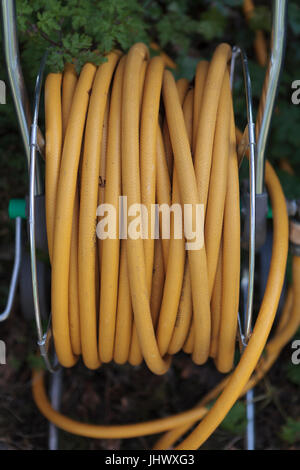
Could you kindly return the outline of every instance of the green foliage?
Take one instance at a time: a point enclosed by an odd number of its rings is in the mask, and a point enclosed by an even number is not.
[[[250,28],[254,31],[259,30],[263,30],[269,32],[271,31],[271,13],[269,8],[265,6],[256,6],[252,16],[249,23]]]
[[[297,175],[291,175],[281,170],[278,170],[278,175],[281,181],[282,187],[283,185],[285,195],[287,199],[300,198],[300,177]],[[296,155],[289,159],[292,163],[296,163]],[[282,155],[284,154],[283,152]]]
[[[292,30],[295,35],[300,35],[300,9],[299,5],[294,2],[290,2],[289,7],[289,23]]]
[[[280,434],[280,437],[289,444],[293,444],[299,441],[300,441],[300,421],[290,418],[286,419],[286,423],[282,426]]]
[[[246,408],[245,404],[241,401],[237,401],[231,409],[221,424],[221,428],[227,431],[238,435],[243,434],[246,428],[247,421],[246,416]]]
[[[39,51],[49,49],[49,56],[48,63],[54,71],[63,69],[63,62],[75,61],[79,69],[84,62],[91,61],[99,65],[103,60],[103,56],[116,47],[127,50],[134,41],[144,41],[148,39],[145,30],[145,23],[139,20],[142,14],[142,6],[135,0],[117,0],[87,1],[67,0],[30,1],[19,0],[17,4],[18,14],[18,26],[23,39],[24,51],[31,51],[34,45]]]
[[[198,32],[203,35],[206,40],[209,41],[215,38],[221,38],[224,33],[225,28],[227,24],[227,18],[221,12],[218,8],[212,7],[200,16],[200,20],[198,26]]]
[[[222,11],[225,15],[228,8],[229,7],[241,7],[243,4],[243,0],[217,0],[214,2],[221,11]]]
[[[75,61],[79,70],[83,63],[90,61],[96,64],[100,64],[107,53],[116,47],[126,51],[134,42],[141,41],[148,43],[153,39],[157,39],[162,48],[168,46],[180,47],[180,52],[185,54],[191,44],[193,37],[197,35],[208,41],[217,38],[221,38],[227,25],[227,18],[230,14],[230,8],[239,6],[241,1],[216,2],[216,6],[212,5],[207,8],[205,1],[197,1],[167,0],[163,2],[155,1],[138,2],[138,0],[103,0],[99,1],[89,0],[50,0],[46,2],[39,0],[18,0],[17,5],[19,29],[23,46],[23,54],[32,63],[41,57],[42,51],[49,49],[48,64],[53,71],[62,70],[64,62]]]
[[[289,363],[287,369],[287,378],[293,383],[300,386],[300,367],[299,365],[295,365],[291,363]]]
[[[30,369],[41,370],[45,370],[46,368],[45,363],[42,357],[33,353],[29,353],[27,356],[26,361]]]

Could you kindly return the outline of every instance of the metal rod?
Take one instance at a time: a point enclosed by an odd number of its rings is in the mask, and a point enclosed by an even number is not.
[[[15,253],[13,270],[9,288],[9,293],[7,302],[5,310],[0,314],[0,322],[5,321],[9,316],[11,312],[14,300],[20,269],[22,253],[22,241],[21,237],[22,227],[22,217],[16,217],[15,222]]]
[[[28,167],[30,162],[29,134],[29,130],[31,122],[30,111],[30,107],[21,66],[17,35],[16,14],[15,0],[1,0],[2,26],[2,34],[4,49],[4,53],[9,83],[16,112],[19,126],[25,151]],[[35,194],[41,194],[43,185],[40,173],[39,166],[37,166],[35,181]]]
[[[248,269],[242,270],[241,283],[241,289],[243,301],[243,326],[241,321],[240,314],[238,314],[238,335],[241,354],[246,349],[251,334],[252,326],[254,288],[255,256],[255,222],[256,216],[255,171],[256,150],[255,131],[255,125],[253,121],[252,92],[247,57],[245,52],[238,47],[234,47],[232,53],[230,76],[230,80],[231,88],[233,88],[234,75],[237,57],[241,56],[246,94],[247,120],[247,129],[248,145],[244,148],[249,150],[249,169],[250,203],[250,208],[249,212],[250,216],[249,247]],[[246,444],[247,450],[254,450],[255,444],[255,440],[254,419],[255,411],[253,398],[254,394],[254,389],[247,391],[246,398],[247,428],[246,435]]]
[[[51,405],[54,410],[59,411],[60,409],[61,401],[62,389],[63,369],[59,369],[57,372],[51,375],[50,395]],[[54,424],[50,422],[49,425],[49,431],[48,446],[49,450],[59,450],[59,435],[58,428]],[[57,363],[56,355],[53,364]]]
[[[37,329],[39,341],[42,341],[43,337],[43,331],[40,310],[37,278],[37,274],[35,246],[35,193],[34,189],[36,166],[37,138],[37,130],[38,110],[40,98],[41,84],[41,76],[43,72],[43,68],[42,66],[36,82],[35,95],[34,116],[31,128],[30,143],[30,150],[29,195],[29,228],[30,248],[31,264],[32,278],[33,296]]]
[[[256,209],[255,186],[255,168],[256,152],[255,129],[255,125],[253,121],[252,90],[247,57],[244,51],[240,47],[234,46],[232,52],[232,57],[230,78],[231,86],[233,88],[233,83],[236,61],[237,57],[241,57],[246,95],[247,123],[249,156],[249,170],[250,192],[250,220],[249,243],[249,268],[248,289],[246,313],[244,324],[242,342],[247,344],[251,333],[253,305],[254,289],[255,253],[255,219]]]
[[[55,372],[58,368],[52,366],[48,353],[50,334],[50,330],[49,326],[45,334],[43,333],[42,320],[40,309],[36,259],[35,223],[35,197],[34,188],[36,165],[36,156],[38,148],[37,140],[39,107],[42,84],[47,55],[46,52],[42,60],[38,76],[36,81],[34,101],[34,109],[33,122],[31,126],[30,141],[30,156],[29,179],[29,233],[30,249],[31,267],[32,283],[35,317],[38,339],[38,344],[47,368],[51,372]],[[49,324],[50,326],[50,317],[49,319]]]
[[[247,343],[251,335],[252,322],[254,287],[255,259],[255,219],[256,209],[255,186],[255,160],[256,156],[255,125],[253,121],[252,100],[252,94],[250,76],[248,68],[248,63],[246,55],[242,52],[243,71],[245,84],[247,92],[246,94],[247,112],[248,129],[250,153],[249,158],[249,169],[250,191],[250,223],[249,246],[249,272],[248,289],[246,313],[245,326],[245,330],[244,335]]]
[[[255,416],[254,395],[254,388],[248,390],[246,396],[246,407],[247,423],[246,440],[246,444],[247,450],[255,450]]]
[[[272,46],[270,62],[267,73],[268,73],[268,84],[264,111],[260,130],[258,138],[258,145],[256,165],[256,193],[259,194],[263,193],[264,183],[264,177],[265,155],[267,141],[270,131],[271,120],[274,108],[284,56],[286,25],[286,12],[287,0],[273,0],[273,12],[272,35]]]

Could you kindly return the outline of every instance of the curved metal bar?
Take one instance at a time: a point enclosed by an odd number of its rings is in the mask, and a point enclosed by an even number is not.
[[[279,81],[283,63],[285,44],[287,0],[274,0],[273,11],[272,40],[272,49],[270,61],[267,72],[268,76],[268,85],[266,95],[265,107],[263,113],[261,126],[258,138],[256,168],[256,193],[260,195],[263,191],[264,185],[264,176],[265,154],[267,142],[270,130],[271,120],[274,108],[275,101],[278,89]]]
[[[14,0],[1,0],[2,24],[2,33],[6,65],[9,82],[13,100],[16,112],[23,143],[25,150],[28,167],[30,162],[29,131],[31,122],[30,111],[30,107],[21,66],[17,35],[16,18],[16,9]],[[39,168],[37,165],[35,187],[35,194],[41,194],[43,186]]]
[[[15,253],[13,270],[10,283],[9,289],[9,293],[7,302],[5,310],[0,314],[0,322],[5,321],[9,316],[11,312],[15,295],[20,269],[22,253],[22,241],[21,237],[22,227],[22,217],[16,217],[15,222]]]
[[[235,70],[236,60],[240,56],[242,64],[246,96],[247,118],[247,132],[243,132],[248,136],[248,145],[244,147],[244,152],[249,148],[249,170],[250,192],[250,208],[249,253],[248,272],[242,272],[241,283],[241,288],[244,302],[243,309],[244,310],[243,327],[241,321],[240,314],[238,314],[238,336],[241,353],[246,348],[251,334],[252,326],[253,301],[254,293],[255,252],[255,237],[256,215],[255,173],[256,148],[255,133],[255,125],[253,121],[252,90],[247,58],[245,52],[238,47],[233,47],[230,76],[231,89],[233,86],[234,74]],[[254,420],[255,410],[253,397],[254,393],[253,389],[247,392],[246,397],[247,421],[246,444],[247,450],[254,450],[255,444],[255,435]]]
[[[240,48],[235,46],[232,51],[232,58],[230,76],[231,87],[233,87],[234,74],[235,70],[236,58],[241,57],[246,95],[247,119],[248,147],[249,149],[249,170],[250,192],[250,220],[249,243],[249,275],[246,313],[245,318],[241,341],[242,344],[247,345],[251,333],[254,290],[255,253],[255,209],[256,205],[255,190],[255,168],[256,152],[255,129],[255,125],[253,121],[253,114],[252,95],[251,82],[248,65],[247,57],[244,51]]]
[[[61,367],[57,372],[51,376],[50,390],[50,396],[52,408],[57,411],[61,410],[60,409],[62,392],[63,382],[63,370]],[[48,450],[59,450],[59,430],[54,424],[50,422],[49,425]],[[55,354],[53,362],[56,365],[58,361]]]
[[[38,76],[36,81],[34,101],[34,109],[33,122],[31,126],[30,141],[30,173],[29,202],[29,229],[30,249],[31,265],[32,279],[33,297],[38,340],[38,344],[48,370],[51,372],[55,372],[58,368],[52,366],[48,353],[50,338],[51,340],[51,334],[50,325],[51,319],[49,319],[49,323],[47,331],[45,334],[43,333],[42,320],[40,309],[38,285],[37,275],[36,256],[35,227],[35,195],[34,188],[36,164],[36,155],[38,148],[37,140],[39,107],[43,77],[47,55],[46,52],[42,60]]]

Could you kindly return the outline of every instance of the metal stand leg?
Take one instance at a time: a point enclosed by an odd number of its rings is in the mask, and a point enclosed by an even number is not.
[[[246,446],[247,450],[255,450],[255,416],[254,395],[254,389],[251,389],[247,392],[246,397],[246,407],[247,421],[246,442]]]
[[[6,320],[9,316],[11,312],[16,291],[19,275],[21,262],[22,252],[22,217],[16,217],[15,222],[15,254],[14,265],[9,289],[9,293],[6,306],[4,311],[0,313],[0,322]]]
[[[61,402],[62,388],[63,369],[61,368],[55,373],[51,374],[50,398],[53,409],[59,412]],[[58,428],[53,424],[49,422],[49,433],[48,446],[49,450],[59,450],[59,441]]]

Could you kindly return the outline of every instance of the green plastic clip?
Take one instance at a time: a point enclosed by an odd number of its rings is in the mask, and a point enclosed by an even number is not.
[[[15,219],[18,217],[25,219],[27,218],[26,211],[26,203],[25,199],[11,199],[9,202],[8,212],[10,220],[11,219]]]

